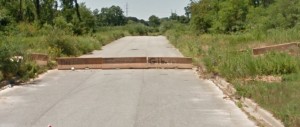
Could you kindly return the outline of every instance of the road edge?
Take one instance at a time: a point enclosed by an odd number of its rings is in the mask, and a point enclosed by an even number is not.
[[[252,100],[248,98],[238,97],[236,95],[236,90],[233,86],[232,84],[228,83],[225,79],[218,76],[214,76],[216,77],[206,79],[212,81],[223,93],[226,97],[233,101],[236,105],[238,107],[247,115],[249,119],[255,122],[258,126],[269,127],[284,127],[283,123],[278,119],[276,119],[273,115],[273,114],[259,106],[259,105]],[[197,68],[193,69],[195,70],[200,79],[204,79],[201,75],[201,69]]]

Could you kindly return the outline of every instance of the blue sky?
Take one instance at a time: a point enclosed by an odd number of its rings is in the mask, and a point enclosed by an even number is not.
[[[183,15],[185,11],[184,12],[184,7],[188,5],[190,0],[78,0],[78,2],[82,2],[86,3],[87,7],[88,7],[93,10],[97,8],[99,10],[103,7],[109,7],[113,5],[115,5],[120,6],[123,10],[125,15],[126,2],[127,3],[128,3],[129,12],[128,14],[129,16],[133,16],[138,18],[148,20],[148,19],[151,15],[155,15],[159,17],[168,17],[171,15],[171,11],[175,12],[175,10],[178,15]]]

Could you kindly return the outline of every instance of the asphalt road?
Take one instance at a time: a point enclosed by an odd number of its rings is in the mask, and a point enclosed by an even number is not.
[[[0,91],[0,127],[46,127],[50,124],[53,127],[252,127],[256,125],[230,100],[223,99],[223,94],[214,84],[209,81],[199,79],[193,70],[153,70],[103,70],[51,71],[41,77],[32,83],[25,86],[18,86],[11,89]],[[169,44],[165,37],[125,37],[104,47],[102,51],[96,51],[89,56],[97,57],[101,56],[108,57],[131,56],[183,56]]]
[[[101,51],[95,51],[91,54],[82,56],[83,57],[183,57],[183,56],[174,46],[170,44],[166,38],[162,36],[154,37],[145,36],[141,36],[139,37],[125,37],[113,42],[112,43],[108,45],[103,47]]]

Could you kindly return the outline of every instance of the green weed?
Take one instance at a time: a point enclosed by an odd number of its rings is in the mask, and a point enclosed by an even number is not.
[[[300,111],[298,107],[300,107],[300,96],[299,92],[300,88],[300,62],[299,55],[293,56],[289,55],[286,53],[272,52],[259,56],[253,56],[250,49],[256,47],[273,44],[291,42],[300,40],[299,29],[293,28],[294,29],[281,30],[255,31],[245,33],[225,34],[204,34],[200,35],[184,27],[173,27],[165,32],[165,34],[174,46],[178,48],[185,56],[192,57],[196,65],[205,65],[207,73],[216,75],[220,75],[225,78],[234,85],[239,95],[253,99],[263,107],[273,113],[277,117],[283,121],[285,126],[296,127],[300,126]],[[270,83],[259,81],[246,81],[243,79],[259,76],[269,75],[283,76],[282,83]]]

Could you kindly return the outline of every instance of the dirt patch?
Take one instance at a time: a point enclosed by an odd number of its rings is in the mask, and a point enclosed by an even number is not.
[[[209,48],[209,46],[207,45],[203,45],[201,49],[206,52],[208,52]]]
[[[282,82],[282,76],[257,76],[254,78],[247,78],[243,80],[246,81],[260,81],[270,83],[278,83]]]

